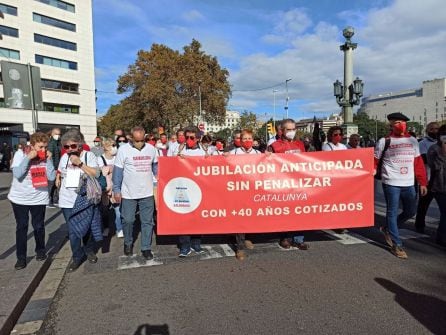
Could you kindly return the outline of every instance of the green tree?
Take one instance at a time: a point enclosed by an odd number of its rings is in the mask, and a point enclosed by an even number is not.
[[[246,110],[241,113],[239,122],[238,123],[236,127],[236,129],[249,129],[253,131],[257,131],[258,125],[257,115],[252,112]]]
[[[388,123],[384,122],[370,118],[367,113],[359,112],[353,115],[353,121],[358,127],[358,131],[359,135],[373,139],[382,137],[388,135],[389,131]],[[377,137],[375,136],[377,132]]]
[[[228,80],[229,72],[220,66],[216,58],[201,51],[201,45],[197,40],[192,40],[191,44],[184,47],[181,53],[161,44],[153,44],[149,51],[141,50],[137,53],[137,58],[134,64],[130,65],[127,72],[118,78],[118,93],[126,95],[117,106],[113,106],[103,118],[100,123],[100,128],[107,132],[118,124],[140,124],[149,129],[162,125],[166,130],[171,132],[175,127],[198,123],[200,111],[200,97],[201,95],[202,119],[208,122],[220,124],[224,122],[227,102],[230,96],[230,88]]]

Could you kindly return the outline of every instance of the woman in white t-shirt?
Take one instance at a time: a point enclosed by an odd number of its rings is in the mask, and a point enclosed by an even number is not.
[[[67,152],[61,157],[57,173],[56,185],[59,189],[59,207],[61,208],[69,229],[69,236],[73,257],[68,269],[70,272],[76,270],[80,265],[86,255],[90,263],[97,263],[97,258],[94,251],[95,244],[90,232],[85,235],[83,239],[84,245],[82,249],[81,240],[73,231],[69,221],[77,196],[76,191],[79,185],[82,175],[85,174],[96,177],[98,169],[96,157],[93,153],[83,150],[82,134],[76,129],[71,129],[63,135],[61,140],[63,148]]]
[[[348,148],[342,143],[341,142],[343,138],[343,131],[341,127],[339,126],[332,126],[334,127],[330,127],[327,133],[327,143],[324,143],[322,147],[322,151],[330,151],[343,150],[347,150]]]
[[[110,225],[109,223],[110,221],[109,209],[111,205],[115,214],[115,222],[114,220],[117,238],[123,238],[124,236],[122,228],[121,216],[120,211],[120,205],[115,203],[112,192],[112,174],[115,160],[116,156],[118,150],[115,141],[109,138],[105,138],[103,142],[103,146],[104,154],[97,158],[99,168],[100,168],[107,181],[107,186],[106,191],[103,192],[102,200],[101,204],[103,217],[102,218],[105,227],[103,234],[104,236],[108,236]]]
[[[45,241],[45,229],[44,222],[46,206],[49,202],[48,189],[48,180],[53,181],[55,178],[55,172],[50,153],[47,149],[49,139],[47,135],[41,132],[37,132],[30,136],[30,146],[25,148],[25,151],[17,151],[14,156],[12,164],[13,178],[8,198],[11,202],[17,226],[16,231],[16,248],[17,262],[14,267],[18,270],[26,268],[27,246],[27,238],[29,219],[29,214],[31,214],[31,221],[34,231],[36,260],[41,261],[46,260]]]

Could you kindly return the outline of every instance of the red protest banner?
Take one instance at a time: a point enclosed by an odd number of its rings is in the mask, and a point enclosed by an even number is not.
[[[159,157],[158,206],[158,233],[167,235],[174,234],[214,234],[270,232],[362,227],[372,226],[374,221],[373,172],[373,148],[352,150],[290,154],[253,155],[196,157]]]

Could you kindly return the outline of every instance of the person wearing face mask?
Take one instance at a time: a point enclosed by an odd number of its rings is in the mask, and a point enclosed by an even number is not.
[[[389,136],[380,139],[375,148],[375,172],[381,160],[382,163],[381,174],[382,185],[386,202],[386,225],[381,230],[391,251],[396,257],[404,259],[408,257],[406,252],[402,249],[402,240],[400,239],[398,226],[414,216],[416,212],[416,201],[415,176],[420,186],[420,195],[425,196],[427,192],[427,178],[423,160],[420,154],[419,145],[416,139],[410,136],[407,132],[407,122],[410,119],[401,113],[393,113],[388,115],[388,119],[392,130]],[[403,211],[398,216],[400,200],[403,206]]]
[[[305,152],[305,148],[303,142],[295,139],[296,135],[296,125],[294,120],[290,119],[286,119],[281,122],[281,138],[272,143],[268,148],[268,151],[274,153],[298,153]],[[304,242],[304,237],[302,233],[298,232],[286,232],[281,234],[279,245],[282,249],[288,250],[292,248],[296,248],[300,250],[309,250],[309,245]]]
[[[128,141],[126,137],[124,136],[121,136],[117,137],[116,141],[116,145],[119,150],[120,146],[124,145],[124,144],[128,143]]]
[[[347,150],[348,148],[342,143],[341,142],[343,138],[343,131],[341,127],[339,126],[332,126],[334,127],[330,127],[327,133],[327,142],[323,144],[322,149],[322,151],[324,151]]]
[[[233,140],[231,144],[225,148],[225,152],[228,152],[234,149],[235,148],[239,148],[241,145],[241,131],[235,131],[233,135]]]
[[[159,156],[167,156],[168,146],[168,141],[167,134],[163,133],[161,134],[160,135],[160,139],[156,142],[155,146],[156,148],[159,152]]]
[[[430,178],[430,171],[429,167],[427,163],[427,152],[431,146],[437,143],[437,135],[440,126],[438,122],[432,122],[427,125],[426,130],[427,135],[419,143],[420,153],[425,164],[426,172],[427,172],[428,182]],[[430,205],[434,197],[432,192],[430,191],[429,182],[428,185],[428,191],[425,197],[419,197],[416,217],[415,222],[415,226],[416,230],[420,233],[424,233],[425,225],[425,218]]]
[[[167,154],[168,157],[177,156],[178,154],[178,150],[180,145],[184,143],[185,143],[186,139],[185,138],[184,131],[181,129],[179,129],[176,133],[177,142],[171,143],[170,142]]]
[[[139,208],[141,227],[141,254],[147,260],[153,259],[152,248],[152,236],[154,225],[153,216],[155,204],[154,205],[153,180],[154,176],[157,177],[158,165],[156,150],[152,145],[145,143],[145,132],[144,128],[140,126],[136,126],[131,130],[132,138],[131,142],[120,147],[117,154],[114,164],[112,179],[113,183],[113,197],[115,202],[121,205],[121,213],[124,237],[124,256],[133,256],[133,231],[138,207]]]
[[[102,145],[102,141],[101,137],[97,136],[94,140],[93,144],[94,144],[92,148],[91,147],[91,152],[95,154],[95,156],[100,157],[104,152],[103,146]]]
[[[47,135],[41,132],[37,132],[30,136],[30,146],[25,148],[22,152],[18,151],[14,156],[11,168],[13,173],[13,178],[10,190],[7,196],[11,203],[16,221],[16,249],[17,261],[15,265],[15,269],[19,270],[26,267],[29,214],[31,214],[31,222],[34,230],[36,261],[42,261],[46,259],[45,240],[45,227],[44,222],[46,206],[49,200],[48,183],[49,180],[54,181],[56,173],[52,161],[52,155],[47,149],[49,139]]]
[[[437,229],[436,238],[436,243],[446,248],[446,125],[442,125],[438,130],[438,139],[434,145],[431,145],[427,153],[427,161],[431,171],[431,174],[429,182],[429,190],[433,195],[438,204],[438,207],[440,211],[440,221]]]
[[[59,206],[61,209],[68,227],[70,244],[72,252],[72,259],[68,267],[69,272],[75,271],[81,264],[86,256],[90,263],[95,264],[98,259],[95,253],[95,240],[90,229],[82,238],[78,236],[72,219],[75,209],[75,205],[78,195],[77,190],[81,182],[82,175],[86,174],[92,177],[97,177],[98,173],[97,157],[92,153],[84,150],[83,143],[83,137],[79,130],[75,129],[70,129],[62,136],[61,141],[65,152],[60,160],[56,178],[56,185],[59,189]],[[92,221],[87,223],[91,226]],[[96,240],[99,241],[100,235]]]
[[[206,153],[199,145],[199,140],[198,136],[199,132],[198,128],[194,126],[190,126],[184,130],[186,142],[180,145],[178,149],[178,156],[182,158],[186,159],[187,156],[200,156],[207,157]],[[179,237],[179,245],[180,249],[179,253],[179,257],[186,257],[190,255],[193,251],[198,254],[205,252],[201,247],[201,236],[196,236],[184,235]]]
[[[281,121],[274,121],[275,123],[275,127],[276,135],[268,140],[267,145],[268,147],[273,143],[282,137],[282,134]]]
[[[231,155],[256,154],[261,154],[261,152],[253,147],[254,140],[253,139],[253,131],[246,129],[241,131],[241,147],[232,149],[228,154]],[[235,234],[236,258],[239,260],[244,260],[246,256],[244,250],[247,249],[253,249],[254,247],[253,243],[249,240],[246,239],[246,235],[244,233]]]
[[[48,150],[51,154],[53,165],[56,169],[58,167],[61,156],[62,145],[61,144],[61,132],[60,128],[53,128],[51,131],[51,135],[50,139],[48,143]],[[58,205],[58,191],[53,180],[48,183],[49,191],[49,202],[48,207],[53,208]]]
[[[223,139],[219,138],[215,140],[215,144],[214,145],[215,149],[212,154],[213,155],[222,155],[224,154],[225,142]]]
[[[103,193],[101,205],[101,209],[104,229],[103,235],[108,237],[112,220],[114,215],[115,231],[118,238],[124,238],[122,227],[121,217],[119,205],[115,203],[112,192],[112,173],[115,160],[118,150],[114,140],[107,138],[102,142],[104,152],[98,159],[98,165],[106,179],[107,183],[106,189]],[[110,209],[114,210],[114,214],[110,213]]]
[[[116,129],[114,133],[114,140],[116,141],[119,139],[117,138],[124,137],[125,139],[125,134],[124,130],[120,129]]]

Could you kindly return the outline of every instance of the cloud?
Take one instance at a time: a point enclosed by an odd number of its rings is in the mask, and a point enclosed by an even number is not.
[[[183,19],[188,22],[193,22],[200,21],[204,20],[204,16],[197,10],[194,9],[183,13],[182,16]]]
[[[355,27],[356,32],[352,40],[358,43],[358,48],[353,52],[354,62],[354,77],[358,76],[365,82],[365,95],[421,87],[422,81],[445,76],[444,57],[446,53],[446,24],[443,17],[446,12],[446,2],[430,0],[421,2],[413,0],[396,0],[387,7],[361,12],[355,12],[352,20],[360,23],[360,27]],[[289,36],[287,47],[274,54],[256,53],[240,59],[240,70],[231,72],[231,83],[235,89],[243,89],[267,87],[279,83],[283,83],[277,88],[283,92],[285,88],[285,79],[291,77],[288,88],[291,101],[305,101],[294,106],[294,112],[319,113],[340,112],[333,96],[333,83],[336,79],[343,80],[343,55],[338,46],[343,43],[342,32],[343,26],[321,21],[312,26],[312,32],[308,32],[311,19],[305,19],[306,11],[300,11],[301,16],[294,12],[294,17],[304,18],[297,26],[285,23],[275,27],[260,39],[264,42],[285,42],[277,33],[280,29],[284,36]],[[272,98],[272,89],[253,92],[233,92],[233,101],[257,101],[258,105]],[[345,18],[354,12],[339,12],[338,17]]]

